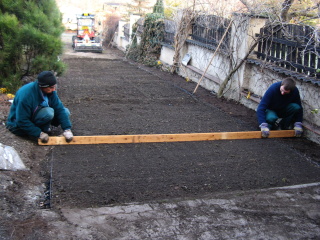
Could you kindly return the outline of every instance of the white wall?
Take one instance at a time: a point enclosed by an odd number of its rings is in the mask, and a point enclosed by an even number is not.
[[[165,46],[162,46],[160,57],[159,59],[162,63],[170,65],[173,65],[174,50]]]
[[[128,22],[122,21],[120,19],[118,26],[118,30],[116,34],[115,35],[114,40],[113,40],[115,44],[117,47],[118,48],[123,51],[126,49],[126,45],[129,43],[124,39],[124,33],[123,29],[124,25]]]
[[[138,20],[140,17],[141,16],[131,14],[133,15],[130,15],[130,19],[129,22],[130,26],[129,31],[130,29],[129,35],[130,33],[130,38],[128,42],[126,39],[125,39],[123,30],[124,25],[128,23],[128,22],[119,20],[118,29],[117,33],[116,33],[113,41],[114,43],[120,50],[125,51],[126,49],[129,45],[131,43],[132,27]]]

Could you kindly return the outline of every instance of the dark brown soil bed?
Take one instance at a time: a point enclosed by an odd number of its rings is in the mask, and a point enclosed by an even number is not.
[[[257,189],[315,182],[319,181],[320,171],[315,162],[319,160],[320,152],[318,146],[304,139],[268,139],[198,142],[96,145],[60,146],[54,147],[52,158],[53,199],[50,204],[54,207],[87,207],[107,205],[113,203],[137,202],[182,197],[197,197],[212,193],[240,190]],[[67,74],[59,79],[59,95],[72,114],[74,135],[108,135],[213,132],[258,130],[254,111],[234,102],[216,98],[212,93],[200,88],[195,95],[190,94],[195,87],[194,83],[187,82],[181,77],[126,61],[102,59],[98,60],[66,58],[69,68]]]

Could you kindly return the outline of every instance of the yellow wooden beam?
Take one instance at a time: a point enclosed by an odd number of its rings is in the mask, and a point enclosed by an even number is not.
[[[243,139],[257,139],[261,138],[261,131],[247,131],[245,132],[226,132],[204,133],[194,133],[172,134],[155,134],[133,135],[109,135],[87,136],[75,136],[71,142],[67,143],[64,137],[61,136],[57,137],[50,137],[48,143],[42,143],[39,138],[38,143],[40,145],[53,145],[88,144],[108,144],[131,143],[145,143],[168,142],[176,142],[199,141],[224,140]],[[273,138],[294,137],[294,130],[280,130],[278,131],[270,131],[270,135],[269,138]]]

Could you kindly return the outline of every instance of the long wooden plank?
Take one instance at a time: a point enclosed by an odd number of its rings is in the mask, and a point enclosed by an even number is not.
[[[145,143],[168,142],[176,142],[199,141],[224,140],[243,139],[256,139],[261,138],[261,131],[248,131],[246,132],[226,132],[204,133],[194,133],[172,134],[156,134],[134,135],[109,135],[87,136],[75,136],[71,142],[67,143],[64,137],[50,137],[48,143],[42,143],[39,139],[38,144],[41,145],[59,145],[82,144],[108,144],[131,143]],[[270,131],[270,135],[269,138],[273,138],[294,137],[294,130],[280,130],[278,131]]]

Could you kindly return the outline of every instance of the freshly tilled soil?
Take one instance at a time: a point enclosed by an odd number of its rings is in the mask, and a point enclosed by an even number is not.
[[[191,198],[213,193],[274,187],[315,182],[319,181],[320,170],[304,153],[295,149],[296,145],[305,144],[303,139],[292,139],[288,142],[282,139],[257,139],[253,140],[232,140],[197,142],[157,143],[56,146],[53,152],[53,205],[57,207],[94,207],[117,203],[149,201],[181,197]],[[255,112],[235,103],[224,100],[217,100],[215,96],[202,88],[195,95],[189,94],[196,84],[186,82],[183,78],[166,73],[154,68],[143,67],[126,61],[102,59],[98,60],[66,58],[69,67],[68,73],[60,79],[59,93],[63,101],[72,113],[73,133],[80,136],[94,135],[160,134],[173,133],[229,132],[258,130],[255,121]]]

